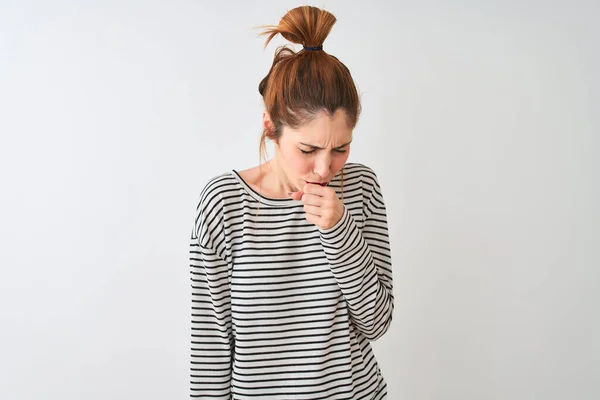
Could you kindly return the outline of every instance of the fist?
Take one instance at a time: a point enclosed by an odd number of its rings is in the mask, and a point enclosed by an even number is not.
[[[304,205],[304,210],[306,213],[306,219],[314,224],[318,227],[324,230],[329,229],[337,224],[343,216],[344,210],[344,205],[337,196],[335,190],[329,187],[316,184],[306,184],[301,191],[296,192],[292,192],[288,195],[293,199],[302,201]]]

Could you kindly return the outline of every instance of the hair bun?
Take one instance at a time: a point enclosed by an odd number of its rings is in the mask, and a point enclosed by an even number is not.
[[[312,6],[301,6],[288,11],[282,18],[278,26],[267,26],[259,27],[264,29],[260,36],[268,35],[265,44],[265,48],[269,43],[277,34],[281,34],[284,38],[293,43],[302,45],[308,47],[317,47],[322,46],[336,21],[336,17],[329,12]]]

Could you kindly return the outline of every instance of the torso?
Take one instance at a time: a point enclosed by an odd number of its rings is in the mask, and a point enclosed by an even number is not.
[[[212,346],[194,348],[196,357],[210,357],[231,366],[231,382],[222,382],[223,391],[235,388],[232,399],[287,399],[310,398],[347,400],[352,399],[386,399],[387,388],[369,341],[351,320],[351,311],[339,282],[348,282],[345,276],[337,279],[331,265],[340,265],[342,260],[355,258],[356,250],[343,250],[322,241],[326,239],[316,226],[306,220],[302,205],[292,199],[269,199],[258,196],[258,178],[260,170],[258,166],[234,173],[223,174],[210,181],[200,202],[206,205],[202,228],[208,249],[215,244],[215,252],[225,263],[209,261],[209,268],[216,281],[226,282],[227,289],[217,289],[224,293],[228,289],[233,342],[231,350],[233,357],[216,358]],[[378,189],[373,171],[357,163],[346,166],[345,196],[344,201],[353,224],[341,225],[336,235],[340,238],[358,237],[365,230],[364,211],[371,191]],[[384,225],[363,235],[377,242],[378,254],[388,256],[387,244],[379,240]],[[195,300],[221,302],[227,297],[210,298],[205,292],[194,291]],[[194,319],[193,326],[203,340],[209,333]],[[347,277],[359,284],[364,279],[361,272]],[[336,176],[331,185],[339,194],[341,180]],[[199,276],[206,264],[192,264]],[[356,310],[370,309],[361,305],[368,300],[358,300]],[[385,264],[384,274],[391,274],[391,264]],[[212,241],[212,232],[223,240]],[[196,247],[200,240],[196,236],[191,244]],[[220,338],[221,327],[214,330]],[[247,186],[256,189],[256,193],[247,190]],[[200,306],[196,312],[209,309]]]

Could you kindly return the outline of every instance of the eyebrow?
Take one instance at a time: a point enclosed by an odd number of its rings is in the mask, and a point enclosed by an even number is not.
[[[300,142],[300,144],[304,145],[308,147],[310,147],[314,149],[320,149],[320,150],[324,149],[324,148],[313,145]],[[334,149],[338,149],[346,146],[350,144],[351,144],[352,140],[351,141],[337,147]]]

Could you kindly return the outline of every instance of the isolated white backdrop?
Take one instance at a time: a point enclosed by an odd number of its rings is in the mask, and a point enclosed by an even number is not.
[[[332,11],[339,19],[323,47],[348,65],[362,93],[364,112],[355,133],[350,161],[363,162],[377,171],[388,208],[394,266],[396,309],[393,326],[374,346],[393,400],[458,399],[599,399],[600,339],[599,147],[600,63],[598,40],[599,2],[558,0],[430,1],[320,1],[312,4]],[[189,301],[188,241],[196,198],[208,178],[228,170],[257,165],[261,107],[257,86],[268,70],[279,39],[264,51],[253,26],[275,23],[300,2],[276,0],[246,1],[65,1],[0,0],[0,234],[0,400],[61,399],[182,399],[188,397]]]

